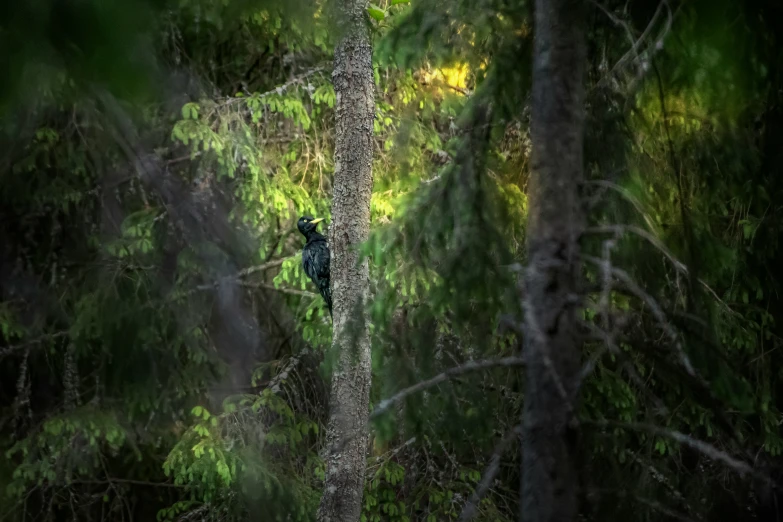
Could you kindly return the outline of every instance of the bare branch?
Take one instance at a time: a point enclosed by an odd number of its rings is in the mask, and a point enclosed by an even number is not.
[[[373,464],[368,466],[366,472],[367,479],[371,478],[377,469],[390,460],[398,455],[402,451],[416,442],[417,438],[414,436],[409,439],[401,445],[388,451],[382,455],[377,456]]]
[[[662,0],[658,5],[650,21],[639,38],[632,42],[630,49],[619,59],[608,73],[597,84],[595,88],[599,88],[605,86],[617,72],[621,69],[635,56],[640,61],[640,55],[639,50],[644,42],[649,38],[655,26],[664,7],[667,9],[667,18],[666,25],[660,34],[648,48],[654,51],[662,47],[663,41],[670,31],[673,21],[673,15],[671,9],[666,0]],[[649,66],[649,56],[648,60],[640,63],[640,69],[643,74]],[[624,24],[618,19],[610,14],[610,19],[615,23]],[[604,12],[608,14],[607,10],[593,1],[592,3],[599,6]],[[630,33],[626,25],[626,31]]]
[[[645,211],[641,203],[626,189],[615,183],[608,180],[588,180],[583,183],[590,185],[594,185],[610,189],[615,191],[628,201],[642,217],[647,225],[652,230],[655,228],[652,220]]]
[[[693,522],[693,519],[682,513],[675,511],[668,507],[654,500],[629,494],[629,493],[623,490],[613,490],[598,488],[588,490],[588,495],[590,496],[607,494],[622,498],[629,498],[649,507],[655,511],[662,513],[669,517],[680,520],[684,522]]]
[[[648,462],[643,461],[638,455],[632,453],[631,458],[641,467],[647,470],[655,481],[663,486],[676,498],[681,502],[684,502],[683,494],[676,488],[672,485],[670,480],[657,468]],[[686,503],[686,508],[691,509]]]
[[[458,522],[469,522],[475,515],[479,504],[481,500],[486,494],[489,489],[499,470],[501,458],[508,445],[514,440],[522,434],[522,425],[517,425],[502,438],[495,448],[489,462],[482,475],[481,481],[473,493],[463,509]]]
[[[586,424],[593,424],[600,427],[607,427],[614,426],[639,431],[646,432],[673,440],[698,452],[710,459],[722,463],[741,476],[749,475],[773,486],[777,485],[772,478],[756,470],[748,464],[731,456],[727,453],[710,444],[680,432],[645,423],[629,423],[606,420],[598,420],[596,421],[585,421]]]
[[[274,94],[280,95],[281,94],[292,86],[300,83],[311,76],[328,70],[328,66],[322,65],[310,69],[301,74],[294,77],[288,81],[280,85],[274,89],[264,93],[254,96],[257,99],[262,99]],[[220,104],[224,106],[247,101],[250,97],[229,97]]]
[[[117,478],[110,478],[106,480],[74,480],[69,482],[69,484],[100,485],[125,484],[154,487],[156,488],[160,487],[184,489],[192,487],[190,485],[184,484],[179,484],[160,482],[154,482],[141,480]]]
[[[676,259],[674,256],[660,240],[651,233],[639,227],[632,225],[616,225],[603,225],[587,228],[584,233],[601,234],[609,233],[617,235],[630,232],[639,236],[645,239],[671,261],[674,266],[679,270],[687,273],[687,268],[685,264]]]
[[[614,336],[589,322],[584,322],[585,326],[600,339],[604,342],[604,347],[595,354],[583,367],[580,377],[580,384],[591,374],[595,366],[602,355],[607,352],[614,354],[616,356],[625,357],[616,344]],[[652,400],[655,404],[658,414],[662,416],[667,416],[669,412],[663,401],[647,388],[643,380],[636,371],[631,362],[626,360],[622,367],[628,375],[632,381],[638,385],[641,391],[645,392]]]
[[[51,340],[69,335],[69,331],[65,330],[43,335],[37,338],[21,343],[0,348],[0,358],[2,358],[35,345]]]
[[[603,225],[589,228],[585,230],[585,233],[601,234],[606,233],[630,232],[639,236],[645,239],[653,246],[657,249],[667,258],[668,258],[676,269],[686,275],[690,274],[687,266],[676,258],[666,247],[661,240],[660,240],[651,233],[639,227],[628,225],[616,224],[614,225]],[[707,292],[711,294],[716,301],[731,315],[739,315],[736,311],[732,310],[704,280],[698,278],[697,280]]]
[[[242,281],[237,282],[242,286],[252,288],[262,288],[286,294],[312,298],[318,297],[318,294],[307,291],[284,287],[275,287],[274,285],[263,283],[257,283]]]
[[[616,321],[613,328],[610,332],[610,297],[612,289],[612,276],[611,251],[614,247],[620,232],[615,230],[615,238],[604,242],[604,255],[601,262],[602,284],[601,295],[598,305],[598,312],[603,320],[603,329],[589,321],[582,322],[597,338],[603,342],[603,346],[585,363],[579,376],[578,387],[582,384],[593,371],[601,357],[608,352],[619,357],[624,356],[616,343],[616,338],[625,324],[627,318],[623,317]],[[644,391],[648,393],[654,401],[659,412],[664,415],[668,414],[668,410],[660,399],[647,389],[643,381],[629,360],[622,365],[631,379]]]
[[[679,336],[667,319],[665,314],[654,298],[645,292],[633,279],[627,272],[615,267],[611,267],[611,271],[614,277],[621,281],[628,289],[648,306],[659,325],[670,338],[674,344],[675,348],[686,371],[693,377],[697,377],[697,374],[689,358],[684,350]],[[586,255],[582,258],[602,268],[604,261],[601,259]]]
[[[380,402],[371,414],[371,419],[378,417],[390,409],[393,405],[414,394],[435,386],[445,381],[467,373],[498,367],[510,367],[523,366],[524,362],[523,357],[513,356],[497,359],[487,359],[468,362],[459,366],[451,368],[427,380],[419,382],[409,387],[402,390],[390,398]]]
[[[604,241],[603,245],[602,276],[602,281],[600,298],[598,304],[598,312],[605,327],[601,329],[590,323],[586,323],[604,342],[603,348],[593,355],[583,366],[578,378],[578,382],[577,387],[580,387],[586,378],[590,375],[600,359],[607,351],[614,353],[618,352],[615,342],[616,331],[609,332],[610,316],[610,300],[612,289],[611,256],[611,252],[615,245],[619,234],[616,234],[616,238]]]
[[[277,259],[259,265],[251,266],[237,272],[233,277],[239,278],[245,276],[272,268],[280,266],[286,261],[297,256],[291,256]]]
[[[272,285],[264,283],[257,283],[244,281],[240,278],[256,273],[280,266],[286,261],[297,256],[288,256],[290,257],[281,258],[258,265],[245,268],[232,275],[220,278],[209,284],[198,285],[193,289],[174,296],[179,298],[186,297],[198,291],[212,290],[224,282],[233,282],[242,286],[264,288],[294,295],[299,295],[307,297],[313,297],[317,295],[315,293],[286,288],[278,288]]]

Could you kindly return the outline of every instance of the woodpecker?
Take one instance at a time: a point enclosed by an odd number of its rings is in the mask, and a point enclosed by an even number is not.
[[[326,238],[316,230],[317,224],[321,222],[323,218],[314,219],[308,216],[303,216],[298,221],[297,228],[307,238],[302,253],[302,263],[304,271],[317,287],[327,305],[331,318],[332,314],[332,300],[330,284],[330,253]]]

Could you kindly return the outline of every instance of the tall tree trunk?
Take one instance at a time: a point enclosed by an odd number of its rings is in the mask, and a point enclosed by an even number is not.
[[[579,237],[584,225],[578,186],[583,178],[584,75],[586,59],[584,18],[585,0],[537,0],[535,4],[535,29],[531,132],[533,148],[528,229],[529,264],[527,268],[523,301],[526,322],[525,353],[527,373],[524,414],[521,520],[528,522],[571,522],[577,518],[577,485],[572,422],[580,360],[580,346],[577,331],[577,284],[579,272]]]
[[[358,246],[368,238],[372,184],[372,144],[374,109],[374,86],[370,34],[365,18],[366,0],[335,0],[340,37],[335,53],[333,79],[336,97],[336,124],[335,177],[333,191],[332,224],[330,229],[331,275],[333,302],[333,339],[332,352],[337,359],[331,382],[330,413],[327,436],[325,485],[317,517],[319,522],[356,522],[360,519],[368,439],[367,434],[370,383],[371,379],[370,338],[364,304],[369,290],[369,270],[367,262],[359,263]]]

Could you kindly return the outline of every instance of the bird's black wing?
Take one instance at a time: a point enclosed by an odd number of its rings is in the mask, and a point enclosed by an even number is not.
[[[302,262],[305,272],[308,276],[316,285],[320,293],[328,305],[330,313],[332,312],[332,304],[330,284],[330,252],[326,240],[314,240],[307,243],[303,250]]]
[[[326,241],[320,240],[307,242],[303,250],[302,261],[305,272],[317,286],[321,279],[329,280],[330,270],[330,253]]]
[[[328,281],[330,278],[330,251],[326,241],[321,241],[317,243],[318,253],[317,257],[318,263],[316,267],[319,279],[324,279]]]

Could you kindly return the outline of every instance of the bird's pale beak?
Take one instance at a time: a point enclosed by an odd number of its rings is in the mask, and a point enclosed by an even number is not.
[[[324,218],[318,218],[313,220],[309,222],[314,225],[324,220]]]

